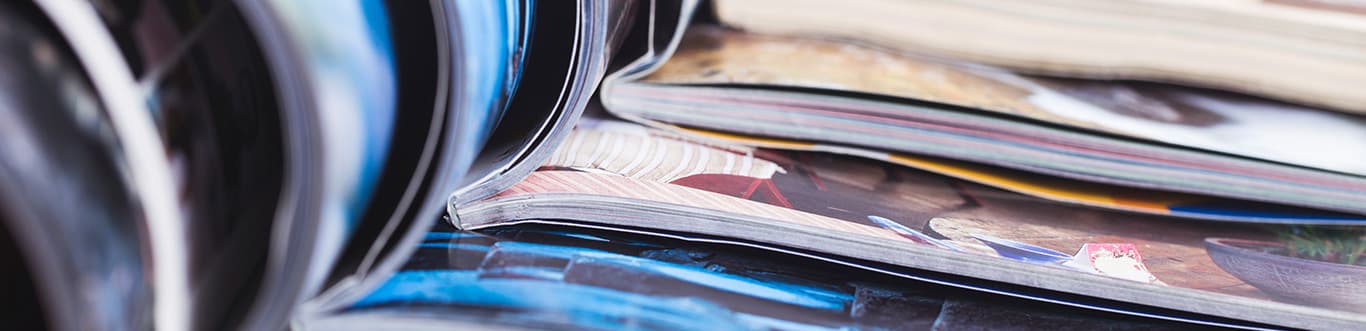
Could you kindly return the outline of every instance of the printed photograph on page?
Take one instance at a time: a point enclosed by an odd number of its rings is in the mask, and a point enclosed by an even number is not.
[[[1361,313],[1363,261],[1350,259],[1364,240],[1361,228],[1248,225],[1153,216],[1068,205],[1043,200],[883,162],[826,154],[725,146],[699,142],[629,124],[608,122],[579,128],[545,166],[499,197],[564,193],[599,195],[710,209],[845,234],[909,243],[957,252],[969,259],[992,258],[1007,260],[1023,273],[1039,266],[1104,276],[1128,281],[1356,313]]]

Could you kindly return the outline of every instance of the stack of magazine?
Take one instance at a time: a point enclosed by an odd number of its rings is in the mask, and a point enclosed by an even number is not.
[[[1044,1],[500,0],[150,0],[34,0],[0,6],[0,139],[0,233],[13,310],[5,315],[24,328],[85,329],[735,329],[778,330],[1024,328],[1185,329],[1193,325],[1259,329],[1354,329],[1366,322],[1366,98],[1366,6],[1336,1]]]

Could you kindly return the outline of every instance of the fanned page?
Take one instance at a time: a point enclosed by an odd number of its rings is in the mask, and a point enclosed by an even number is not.
[[[480,227],[523,219],[547,218],[705,234],[838,255],[854,260],[872,261],[1217,316],[1295,327],[1340,329],[1366,322],[1361,261],[1307,258],[1296,248],[1295,240],[1359,240],[1360,230],[1295,226],[1263,226],[1191,221],[1062,205],[951,178],[871,160],[806,152],[792,152],[697,142],[664,132],[616,122],[583,123],[545,166],[521,183],[489,200],[453,209],[462,227]]]
[[[432,228],[404,269],[345,313],[310,322],[304,329],[331,330],[366,330],[392,328],[411,330],[486,329],[493,323],[509,329],[682,330],[779,330],[1020,328],[1039,329],[1099,329],[1142,330],[1179,330],[1193,325],[1106,314],[1029,301],[974,294],[967,291],[891,277],[884,274],[826,262],[731,245],[709,244],[645,234],[550,226],[526,226],[478,232],[459,231],[444,223]]]

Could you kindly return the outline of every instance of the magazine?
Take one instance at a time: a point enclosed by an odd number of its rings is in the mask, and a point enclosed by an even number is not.
[[[1366,120],[1359,116],[1303,107],[1241,95],[1160,84],[1029,77],[979,65],[929,60],[861,44],[808,38],[756,35],[712,26],[683,24],[668,55],[627,75],[614,75],[604,84],[603,99],[607,110],[620,117],[674,131],[698,130],[812,143],[794,147],[855,155],[905,154],[952,159],[1085,182],[1360,214],[1366,211],[1366,170],[1359,162],[1366,138]],[[1348,223],[1362,223],[1362,216],[1353,216]]]
[[[5,264],[15,294],[7,306],[24,308],[5,315],[18,329],[117,330],[281,329],[295,320],[346,307],[400,268],[453,192],[472,197],[488,196],[517,182],[541,163],[571,128],[604,75],[608,58],[635,26],[636,5],[631,1],[377,1],[106,1],[42,0],[0,4],[3,79],[0,160],[0,226],[6,239]]]
[[[895,271],[874,271],[733,245],[700,243],[699,238],[657,233],[638,233],[557,226],[527,226],[492,229],[482,232],[461,232],[442,222],[431,230],[399,273],[343,313],[311,321],[301,329],[334,330],[400,328],[408,330],[474,328],[627,330],[843,330],[847,329],[936,330],[1022,328],[1153,330],[1187,329],[1198,325],[1129,317],[1019,299],[1009,299],[922,282],[908,282]]]
[[[484,201],[451,206],[452,222],[462,229],[480,229],[543,219],[593,226],[638,228],[728,238],[768,246],[827,254],[851,261],[879,263],[1247,321],[1298,328],[1321,329],[1349,328],[1366,320],[1356,262],[1339,265],[1274,254],[1278,238],[1313,231],[1332,231],[1343,240],[1360,240],[1352,229],[1185,220],[1061,204],[884,162],[824,153],[776,150],[699,141],[665,131],[612,121],[585,121],[544,165],[515,186]]]

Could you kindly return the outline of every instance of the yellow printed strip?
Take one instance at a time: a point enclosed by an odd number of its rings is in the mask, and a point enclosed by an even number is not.
[[[675,126],[678,131],[702,136],[755,146],[782,149],[788,149],[807,150],[815,146],[815,143],[797,141],[775,138],[759,137],[742,135],[699,129],[681,127]]]
[[[1168,206],[1178,203],[1200,200],[1193,196],[1185,194],[1161,192],[1132,188],[1122,188],[1058,178],[1024,174],[1014,174],[1010,171],[949,160],[887,153],[887,160],[898,164],[996,187],[1010,191],[1052,200],[1093,206],[1165,215],[1171,214]],[[817,143],[775,138],[750,136],[692,128],[671,126],[680,132],[759,147],[807,151],[816,149]]]
[[[960,178],[1025,194],[1061,201],[1162,214],[1169,214],[1168,199],[1140,196],[1115,197],[1114,191],[1106,187],[1067,180],[1052,180],[1036,177],[1009,176],[992,169],[962,163],[929,159],[905,155],[889,154],[889,159],[893,162],[946,175]]]

